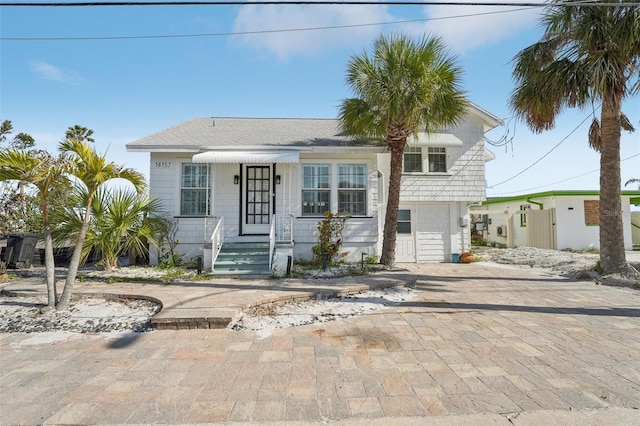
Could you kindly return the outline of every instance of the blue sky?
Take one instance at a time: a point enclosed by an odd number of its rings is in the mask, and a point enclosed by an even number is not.
[[[506,126],[490,132],[487,137],[496,141],[507,135],[512,143],[491,149],[498,157],[487,164],[488,197],[554,190],[599,189],[599,154],[588,148],[586,139],[591,111],[569,110],[558,117],[556,129],[539,134],[530,133],[525,124],[514,119],[507,102],[513,87],[511,60],[517,52],[540,39],[539,8],[450,6],[320,5],[246,5],[236,6],[98,7],[0,7],[0,118],[11,120],[16,131],[33,135],[39,147],[55,151],[67,128],[77,124],[93,129],[98,151],[108,150],[108,159],[148,174],[148,154],[126,152],[126,143],[197,116],[335,118],[340,102],[351,95],[343,80],[350,55],[368,50],[380,33],[403,31],[417,38],[427,33],[441,36],[464,70],[463,86],[470,101],[505,120]],[[640,129],[633,134],[623,133],[621,155],[622,161],[622,181],[640,177]],[[7,38],[78,38],[187,35],[218,34],[194,37],[15,41]],[[636,128],[640,128],[640,99],[636,97],[625,102],[624,110]],[[346,26],[350,27],[317,30],[240,34],[259,31]]]

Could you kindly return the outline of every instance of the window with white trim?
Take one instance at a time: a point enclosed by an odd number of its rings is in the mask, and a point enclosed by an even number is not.
[[[447,173],[446,156],[446,148],[442,147],[428,147],[428,157],[429,173]]]
[[[366,215],[366,166],[363,164],[340,164],[338,167],[338,211],[352,215]]]
[[[415,147],[407,146],[405,149],[404,154],[403,171],[406,173],[420,173],[423,171],[422,158],[422,149],[419,147]]]
[[[187,216],[204,216],[209,214],[210,208],[210,179],[211,173],[209,164],[183,163],[181,173],[181,192],[180,215]]]
[[[324,164],[306,164],[302,166],[303,177],[302,175],[302,216],[320,216],[326,211],[330,210],[330,165]]]

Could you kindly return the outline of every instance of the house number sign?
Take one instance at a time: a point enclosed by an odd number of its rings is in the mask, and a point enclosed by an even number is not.
[[[169,168],[172,166],[172,162],[169,162],[162,161],[158,162],[155,162],[155,167],[158,168]]]

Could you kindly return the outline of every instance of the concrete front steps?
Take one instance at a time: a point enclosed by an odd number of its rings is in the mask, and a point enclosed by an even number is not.
[[[224,243],[221,249],[213,268],[214,275],[270,275],[271,271],[269,268],[269,243],[253,242],[233,242],[231,243]]]

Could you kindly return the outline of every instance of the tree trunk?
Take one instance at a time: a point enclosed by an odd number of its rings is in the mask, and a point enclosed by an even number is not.
[[[402,140],[397,140],[388,142],[391,157],[390,166],[389,187],[384,227],[383,236],[383,243],[380,263],[390,267],[394,265],[395,259],[398,211],[400,202],[400,195],[404,148],[406,144],[406,137]]]
[[[53,241],[51,233],[51,227],[49,222],[48,205],[45,195],[41,195],[41,204],[43,211],[44,238],[45,248],[45,258],[46,278],[48,301],[48,308],[55,309],[57,302],[57,293],[55,277],[55,263],[53,249]]]
[[[46,279],[47,281],[48,307],[52,309],[56,308],[57,300],[57,292],[55,274],[55,262],[53,250],[53,243],[50,226],[47,221],[44,226],[45,254]]]
[[[58,304],[56,307],[57,310],[67,310],[69,307],[75,281],[79,267],[82,251],[88,228],[91,212],[90,207],[87,207],[83,223],[79,232],[75,247],[71,258],[65,283],[62,295]],[[88,204],[90,206],[92,202],[91,198]]]
[[[621,106],[620,101],[606,95],[602,105],[601,118],[600,180],[599,220],[600,258],[600,265],[604,274],[621,273],[625,271],[627,266],[625,254],[621,196],[620,149],[620,141],[621,133],[620,126]]]

